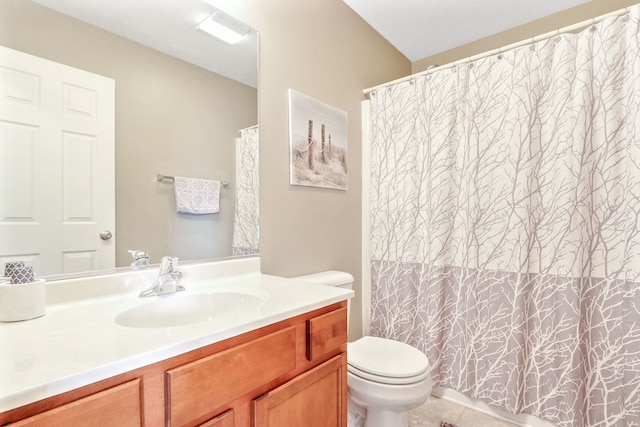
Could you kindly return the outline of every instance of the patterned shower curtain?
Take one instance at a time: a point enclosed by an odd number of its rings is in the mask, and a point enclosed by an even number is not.
[[[371,94],[371,334],[404,341],[425,351],[431,363],[434,385],[449,387],[512,413],[530,413],[561,426],[640,426],[640,99],[639,6],[635,6],[624,16],[605,19],[578,34],[567,34],[381,89]]]
[[[258,254],[259,248],[259,180],[259,134],[257,126],[240,130],[240,137],[236,139],[236,197],[232,251],[233,255],[249,255]]]

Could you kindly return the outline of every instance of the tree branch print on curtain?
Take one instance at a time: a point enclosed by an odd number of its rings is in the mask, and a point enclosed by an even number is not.
[[[426,353],[432,365],[434,385],[450,387],[513,413],[530,413],[563,426],[640,426],[640,109],[640,78],[639,25],[640,7],[635,6],[627,16],[609,18],[578,34],[568,34],[378,90],[371,98],[372,136],[371,158],[372,334],[412,343]]]
[[[236,196],[232,250],[232,255],[253,255],[259,253],[259,131],[257,126],[240,130],[240,137],[236,139]]]

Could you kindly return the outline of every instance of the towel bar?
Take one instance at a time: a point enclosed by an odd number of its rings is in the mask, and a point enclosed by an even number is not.
[[[157,181],[161,181],[166,180],[171,181],[175,181],[175,180],[174,176],[170,176],[161,174],[157,174]],[[229,186],[229,182],[227,181],[221,181],[221,185],[223,188],[227,188]]]

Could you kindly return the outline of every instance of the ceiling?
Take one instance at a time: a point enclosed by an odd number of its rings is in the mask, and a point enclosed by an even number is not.
[[[591,0],[342,0],[406,57],[413,62],[547,16],[589,1]]]
[[[195,30],[195,26],[216,10],[218,0],[32,0],[37,3],[184,60],[253,87],[257,87],[257,34],[255,30],[237,45],[229,45]],[[590,1],[585,0],[342,0],[411,61],[413,62]]]
[[[196,26],[217,9],[210,4],[214,1],[192,0],[33,0],[34,2],[155,49],[255,88],[257,87],[257,33],[253,31],[237,44],[231,45],[195,30]]]

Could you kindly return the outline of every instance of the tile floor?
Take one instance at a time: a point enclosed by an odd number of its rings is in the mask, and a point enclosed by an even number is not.
[[[431,396],[425,404],[409,413],[409,427],[440,427],[440,421],[444,421],[455,425],[458,427],[516,427],[517,425],[490,416],[450,401]]]

